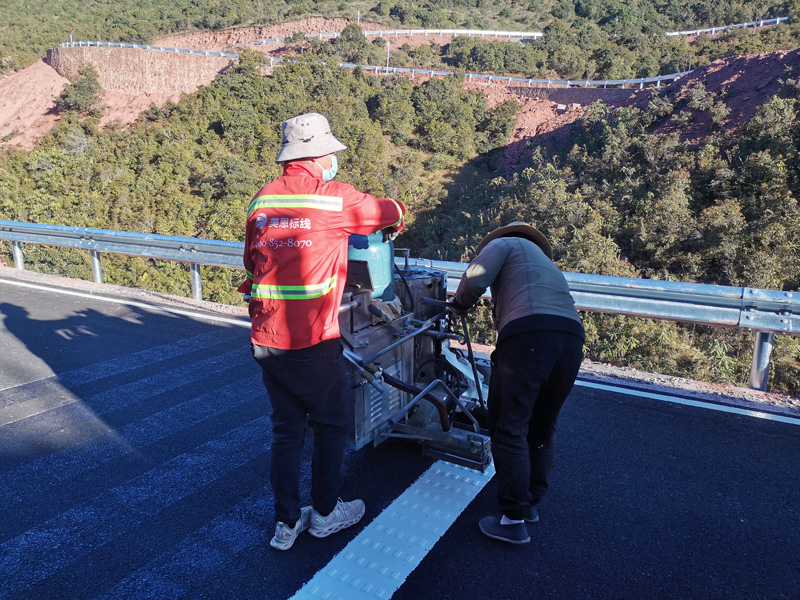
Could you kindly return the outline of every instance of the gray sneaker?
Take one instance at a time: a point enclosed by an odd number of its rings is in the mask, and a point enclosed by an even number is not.
[[[275,534],[270,542],[270,546],[275,549],[284,551],[291,548],[299,534],[308,529],[310,524],[313,510],[311,506],[301,507],[301,517],[292,528],[284,522],[277,522]]]
[[[495,516],[489,516],[482,518],[479,522],[479,529],[487,536],[497,540],[514,544],[524,544],[530,542],[530,537],[524,522],[505,525],[501,525],[501,517]]]
[[[313,510],[309,532],[313,537],[322,538],[358,523],[365,513],[365,505],[363,501],[359,499],[349,502],[345,502],[340,498],[337,502],[336,506],[330,514],[324,517],[319,514],[316,510]]]

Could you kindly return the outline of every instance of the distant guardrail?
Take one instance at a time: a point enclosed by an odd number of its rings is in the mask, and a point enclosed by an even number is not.
[[[692,71],[675,73],[651,77],[616,80],[561,80],[522,78],[507,76],[467,73],[463,76],[468,82],[479,81],[485,81],[489,84],[495,83],[520,84],[529,87],[533,85],[550,87],[555,86],[580,87],[622,87],[633,86],[641,89],[647,84],[654,84],[660,89],[661,82],[678,80]],[[387,74],[402,73],[409,74],[413,77],[417,75],[438,76],[442,77],[455,74],[454,72],[379,66],[359,65],[339,63],[338,66],[351,69],[359,67],[367,71],[372,71],[377,74]]]
[[[718,32],[739,28],[760,27],[772,25],[779,25],[782,21],[787,21],[790,17],[778,17],[771,19],[763,19],[756,21],[730,25],[700,29],[689,30],[676,32],[668,32],[664,34],[667,36],[682,36],[699,35],[702,33],[708,33],[712,35]]]
[[[385,30],[362,30],[365,37],[377,36],[381,37],[390,36],[397,38],[402,37],[412,37],[416,35],[422,35],[426,37],[433,35],[450,35],[454,36],[506,38],[523,40],[528,39],[537,39],[543,37],[543,32],[496,31],[492,30],[448,29],[420,29],[416,30],[396,29],[389,29]],[[304,38],[334,39],[342,35],[340,31],[333,33],[304,34]],[[262,45],[281,42],[291,37],[287,36],[255,41],[246,44]]]
[[[99,41],[76,41],[72,42],[65,42],[59,45],[60,48],[88,47],[102,47],[129,48],[145,50],[151,50],[176,53],[230,58],[235,59],[239,58],[238,53],[230,53],[174,48],[143,45],[128,43],[107,42]]]
[[[651,77],[616,80],[557,80],[524,78],[474,73],[465,73],[464,78],[468,81],[485,81],[489,84],[495,83],[502,84],[520,84],[524,86],[541,85],[548,87],[555,86],[578,87],[622,87],[633,86],[642,89],[645,85],[654,84],[656,88],[660,88],[662,82],[676,80],[691,72],[687,71]],[[128,48],[231,58],[235,60],[239,58],[238,53],[226,53],[139,45],[134,44],[94,41],[77,41],[61,44],[61,48],[82,47],[111,47]],[[442,77],[453,75],[453,71],[445,71],[355,64],[351,63],[337,63],[338,67],[351,69],[360,68],[376,74],[408,74],[413,78],[418,75],[432,77]],[[277,57],[269,57],[270,66],[280,63],[294,60]]]
[[[742,329],[755,332],[755,345],[750,376],[750,388],[765,390],[775,333],[800,337],[800,292],[614,277],[575,273],[565,273],[573,297],[579,310],[636,317]],[[103,283],[103,277],[100,253],[113,253],[189,264],[193,299],[202,300],[201,264],[242,270],[244,243],[109,230],[6,221],[0,221],[0,239],[11,242],[15,267],[25,269],[22,244],[41,244],[86,250],[90,252],[94,282]],[[466,267],[464,263],[398,257],[397,265],[431,268],[446,272],[448,276],[448,292],[453,293]]]
[[[364,35],[368,37],[374,36],[411,37],[415,35],[450,35],[454,36],[506,38],[523,40],[528,39],[539,39],[545,35],[541,32],[497,31],[491,30],[451,29],[420,29],[416,30],[396,29],[388,29],[386,30],[363,30]],[[778,17],[770,19],[762,19],[755,21],[714,27],[672,32],[665,32],[665,36],[681,36],[698,35],[702,33],[714,34],[719,32],[737,28],[757,28],[767,26],[778,25],[790,17]],[[305,34],[304,38],[335,39],[342,33],[329,33]],[[262,45],[285,41],[289,37],[277,37],[248,43]]]
[[[544,34],[540,32],[531,32],[465,29],[388,29],[384,30],[363,30],[364,36],[391,36],[396,38],[403,37],[442,35],[460,36],[488,38],[503,38],[524,40],[542,38]],[[238,54],[162,47],[125,43],[94,41],[63,42],[60,47],[98,46],[132,48],[225,57],[238,58]],[[712,35],[719,32],[737,28],[761,27],[779,24],[790,17],[777,17],[770,19],[761,19],[757,21],[714,27],[672,32],[665,32],[665,36],[681,36],[698,35],[702,33],[708,33]],[[285,36],[247,42],[243,45],[266,45],[285,41],[291,36]],[[341,32],[305,34],[304,38],[333,39],[341,36]]]
[[[489,84],[496,83],[519,84],[529,87],[533,86],[600,87],[604,88],[633,86],[641,89],[646,85],[653,84],[659,89],[662,82],[676,80],[690,72],[689,71],[652,77],[615,80],[560,80],[521,78],[508,76],[467,73],[464,78],[470,81],[485,81]],[[365,36],[393,36],[397,38],[401,36],[426,35],[459,35],[475,37],[516,38],[520,40],[542,38],[543,32],[531,32],[457,29],[423,29],[413,30],[388,29],[363,32]],[[207,56],[222,57],[238,60],[238,53],[217,52],[125,43],[94,41],[72,41],[61,43],[60,48],[85,47],[113,47],[139,49]],[[412,78],[418,75],[433,77],[441,77],[454,74],[448,71],[402,68],[386,66],[362,65],[347,63],[337,63],[339,67],[353,69],[357,67],[379,74],[391,74],[400,73],[409,74]],[[665,33],[666,36],[677,36],[698,35],[702,33],[714,33],[735,28],[760,27],[779,24],[790,17],[778,17],[776,18],[710,28]],[[291,36],[286,36],[248,42],[243,45],[264,45],[283,42]],[[304,34],[304,38],[334,39],[340,36],[340,32],[328,33]],[[288,59],[270,57],[270,66]]]

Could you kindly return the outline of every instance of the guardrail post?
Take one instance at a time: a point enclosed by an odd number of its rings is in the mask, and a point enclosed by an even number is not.
[[[751,369],[749,387],[761,391],[766,391],[771,353],[773,348],[774,336],[773,332],[756,332],[755,344]]]
[[[15,268],[23,270],[25,269],[24,262],[24,258],[21,246],[21,243],[17,241],[12,241],[12,252],[15,264]]]
[[[99,283],[103,283],[103,277],[102,266],[98,252],[94,250],[90,251],[93,278],[94,282]]]
[[[200,269],[200,265],[196,263],[190,263],[191,286],[192,290],[192,296],[194,300],[202,300],[202,285]]]

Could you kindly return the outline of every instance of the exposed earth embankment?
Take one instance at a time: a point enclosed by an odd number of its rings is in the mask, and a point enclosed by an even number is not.
[[[232,63],[230,58],[116,47],[71,47],[48,50],[48,62],[57,73],[68,80],[74,80],[83,64],[91,64],[97,69],[100,83],[104,90],[122,92],[129,94],[174,94],[194,92],[198,87],[209,84],[220,72]]]

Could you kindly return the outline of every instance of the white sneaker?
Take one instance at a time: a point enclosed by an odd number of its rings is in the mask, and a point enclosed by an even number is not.
[[[308,529],[310,524],[313,510],[311,506],[301,507],[301,517],[295,524],[293,528],[285,523],[277,521],[275,534],[270,543],[271,547],[278,550],[287,550],[291,548],[297,537],[300,533]]]
[[[321,516],[316,510],[313,510],[309,532],[313,537],[322,538],[358,523],[365,513],[365,505],[363,501],[359,499],[348,502],[338,499],[337,505],[331,513],[325,517]]]

